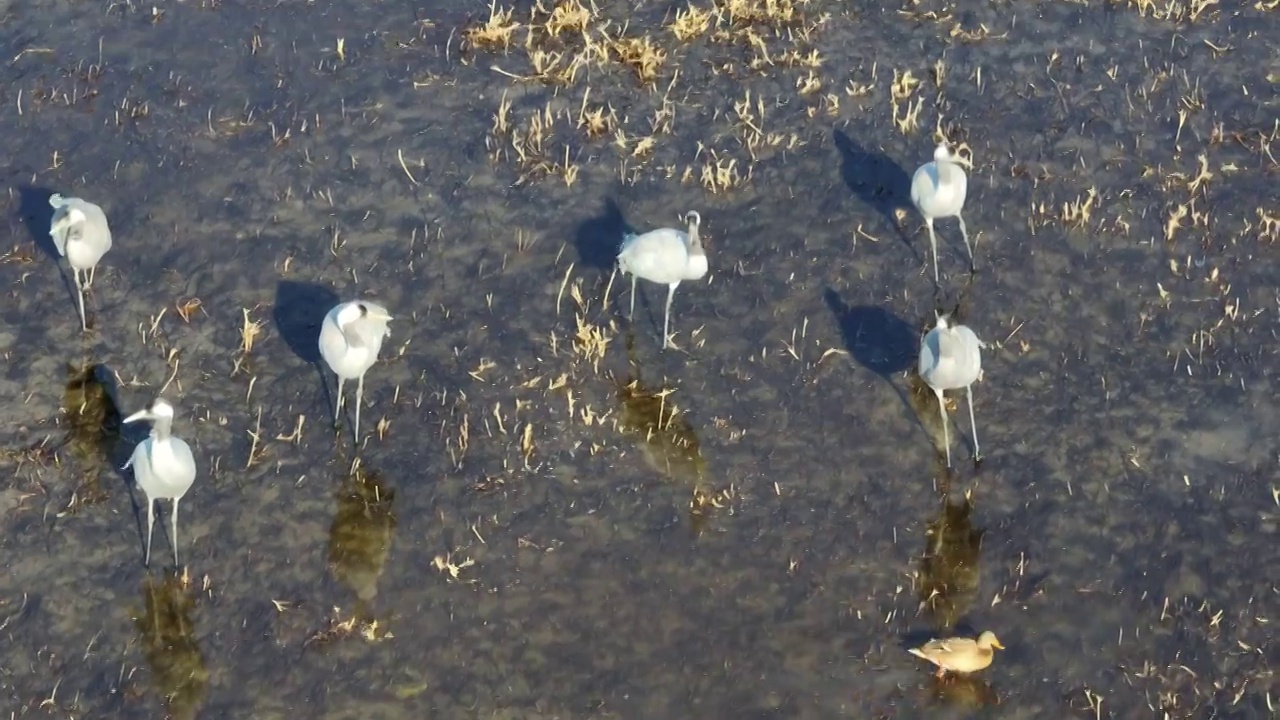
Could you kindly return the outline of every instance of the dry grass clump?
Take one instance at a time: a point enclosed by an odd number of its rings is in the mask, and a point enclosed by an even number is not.
[[[495,49],[500,47],[504,50],[509,49],[515,32],[520,28],[521,24],[513,20],[514,8],[499,9],[494,0],[490,5],[488,18],[482,23],[463,30],[463,39],[471,47],[482,49]]]
[[[656,80],[659,72],[668,57],[666,51],[655,45],[648,34],[640,37],[630,38],[619,36],[609,44],[620,60],[634,71],[638,80],[645,84],[653,84]]]

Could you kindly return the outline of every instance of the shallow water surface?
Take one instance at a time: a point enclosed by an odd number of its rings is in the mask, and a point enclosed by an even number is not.
[[[8,148],[4,397],[10,398],[0,496],[0,705],[18,717],[396,718],[1263,717],[1276,705],[1278,522],[1275,384],[1280,218],[1274,4],[1004,3],[953,5],[717,0],[703,24],[682,5],[523,3],[493,22],[484,3],[13,3],[3,5],[0,135]],[[181,507],[182,568],[142,566],[143,499],[119,469],[143,431],[118,422],[162,391],[179,409],[174,431],[192,443],[203,471]],[[360,448],[331,425],[333,379],[316,371],[319,318],[339,300],[365,295],[392,309],[392,333],[366,382]],[[631,323],[628,279],[609,277],[620,233],[677,224],[686,210],[701,211],[712,273],[674,294],[674,350],[660,351],[664,288],[643,283]],[[964,393],[951,398],[952,471],[945,467],[938,402],[914,373],[919,340],[938,310],[953,312],[990,345],[973,395],[983,459],[976,467]],[[93,330],[82,335],[66,276],[47,238],[50,192],[101,203],[116,237],[87,301]],[[911,173],[933,153],[940,132],[972,158],[965,222],[976,242],[973,276],[954,220],[938,222],[941,287],[934,289],[927,236],[906,195]],[[982,675],[940,682],[905,648],[939,634],[996,630],[1007,648]]]

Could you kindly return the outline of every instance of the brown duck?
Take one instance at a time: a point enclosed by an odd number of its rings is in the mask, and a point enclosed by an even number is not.
[[[911,648],[909,652],[936,665],[938,669],[936,676],[942,679],[946,672],[967,674],[983,670],[991,664],[995,649],[1005,649],[992,631],[984,631],[976,640],[965,638],[955,638],[935,639],[918,648]]]

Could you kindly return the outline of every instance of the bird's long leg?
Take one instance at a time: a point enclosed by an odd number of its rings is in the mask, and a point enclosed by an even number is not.
[[[669,348],[669,319],[674,293],[680,282],[675,282],[668,285],[668,295],[664,315],[664,327],[663,338],[664,336],[663,349]]]
[[[82,322],[82,330],[87,330],[87,324],[84,306],[84,299],[85,287],[82,283],[79,269],[73,268],[73,275],[77,289],[77,296],[79,312]]]
[[[967,229],[964,221],[961,215],[958,212],[956,216],[957,217],[962,234],[970,259],[971,272],[976,271],[976,262],[970,241],[967,233]]]
[[[637,282],[637,276],[633,274],[630,298],[630,308],[628,317],[629,321],[633,321],[634,315],[634,309],[636,292]]]
[[[935,276],[935,286],[939,285],[938,262],[938,256],[936,236],[932,218],[926,218],[926,224],[930,238]]]
[[[145,551],[144,566],[149,567],[149,560],[151,549],[152,534],[154,522],[154,516],[155,508],[152,500],[148,495],[146,503],[146,508],[148,523],[148,531]]]
[[[981,459],[973,405],[971,385],[966,387],[968,397],[969,411],[971,419],[971,426],[973,434],[974,450],[974,458],[975,462]]]
[[[175,567],[179,567],[178,542],[178,510],[180,498],[173,498],[172,517],[172,544],[174,556],[174,561]]]
[[[934,390],[939,402],[939,406],[944,432],[944,445],[946,449],[947,467],[951,468],[951,461],[949,449],[949,433],[947,415],[946,411],[944,394],[943,390],[938,389]]]
[[[343,402],[343,396],[344,378],[338,375],[337,382],[337,394],[335,404],[334,420],[333,421],[335,428],[340,428],[341,426],[340,420],[341,416],[341,410]]]
[[[363,385],[363,372],[359,377],[357,383],[357,403],[355,411],[355,425],[354,427],[357,447],[359,443],[359,435],[360,415],[362,403]]]
[[[87,290],[91,288],[94,282],[95,273],[96,269],[96,265],[90,267],[87,273],[88,279],[84,286],[84,289]]]

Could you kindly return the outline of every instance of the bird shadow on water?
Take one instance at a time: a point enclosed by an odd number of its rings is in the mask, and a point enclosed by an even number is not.
[[[299,358],[315,368],[322,388],[327,408],[333,409],[334,403],[322,365],[319,349],[319,334],[326,314],[339,303],[339,298],[333,290],[315,283],[285,280],[278,283],[272,316],[278,332],[293,353]]]
[[[899,239],[910,251],[916,261],[921,260],[915,246],[898,221],[897,212],[910,204],[910,177],[904,169],[885,154],[862,147],[842,131],[835,129],[833,133],[834,142],[841,155],[841,176],[847,187],[862,201],[876,210]]]
[[[49,200],[56,192],[48,188],[35,186],[20,186],[18,190],[19,194],[19,217],[35,247],[57,266],[61,280],[74,308],[78,300],[77,291],[60,261],[61,256],[50,233],[54,212]]]
[[[55,209],[50,204],[49,200],[55,192],[49,188],[32,186],[22,186],[18,188],[19,194],[19,216],[31,239],[39,250],[57,263],[60,256],[50,234],[50,229]]]
[[[858,364],[872,371],[892,387],[906,406],[915,409],[907,394],[891,376],[913,367],[918,352],[919,334],[911,325],[884,308],[871,306],[848,306],[834,289],[828,287],[824,292],[824,300],[838,323],[846,349]]]
[[[575,243],[580,265],[602,271],[609,271],[614,267],[623,236],[631,230],[615,200],[607,199],[602,214],[590,218],[579,225],[575,238]]]

